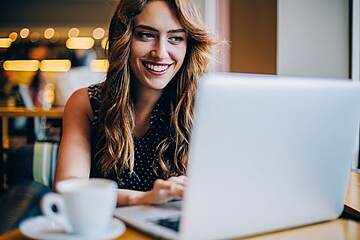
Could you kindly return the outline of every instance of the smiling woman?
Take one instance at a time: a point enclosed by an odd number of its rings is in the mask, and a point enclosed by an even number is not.
[[[160,1],[153,1],[146,5],[141,13],[135,20],[135,25],[134,36],[131,41],[131,47],[130,62],[131,66],[140,86],[155,90],[161,90],[171,81],[182,65],[186,54],[187,40],[186,32],[183,28],[172,9],[166,2]],[[163,19],[167,19],[164,23]]]
[[[203,25],[200,16],[191,0],[122,0],[119,4],[111,21],[109,32],[108,57],[109,67],[105,82],[79,90],[70,97],[64,110],[63,133],[57,165],[55,183],[65,179],[100,177],[112,179],[118,183],[118,205],[124,205],[165,202],[169,200],[182,198],[183,192],[186,185],[186,174],[190,136],[192,124],[194,99],[198,80],[208,67],[211,47],[213,43]]]

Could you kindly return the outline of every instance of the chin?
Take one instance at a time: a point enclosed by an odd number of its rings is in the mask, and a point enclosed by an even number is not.
[[[162,90],[170,83],[171,79],[170,80],[166,79],[148,79],[148,84],[147,84],[149,88],[156,90]]]
[[[159,84],[151,85],[150,88],[154,90],[161,90],[165,89],[168,84],[169,83],[165,84]]]

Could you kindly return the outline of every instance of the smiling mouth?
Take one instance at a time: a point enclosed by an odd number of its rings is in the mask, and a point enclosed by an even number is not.
[[[147,69],[153,72],[158,73],[162,73],[166,72],[166,70],[173,64],[161,64],[149,62],[144,62],[144,61],[142,62],[146,69]]]

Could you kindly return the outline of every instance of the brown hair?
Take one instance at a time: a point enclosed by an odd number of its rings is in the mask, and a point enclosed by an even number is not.
[[[97,141],[99,149],[96,154],[100,156],[100,166],[103,173],[107,174],[113,169],[117,174],[125,168],[133,172],[134,166],[134,104],[131,97],[131,71],[129,62],[130,50],[130,44],[132,37],[135,17],[140,13],[149,0],[121,0],[112,18],[109,30],[108,53],[109,67],[106,79],[102,86],[102,103],[99,114],[101,123],[100,132],[104,132]],[[194,99],[199,78],[206,70],[210,61],[210,53],[213,42],[203,25],[199,14],[191,0],[165,0],[173,9],[182,25],[188,33],[187,51],[183,64],[172,80],[174,96],[171,100],[172,115],[170,125],[171,132],[170,136],[162,140],[157,149],[160,166],[166,177],[182,174],[186,174],[190,137],[193,119],[193,113]],[[173,162],[176,169],[172,169],[165,159],[166,151],[173,151],[174,158]]]

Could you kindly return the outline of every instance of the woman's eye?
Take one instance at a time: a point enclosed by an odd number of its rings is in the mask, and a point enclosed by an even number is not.
[[[141,39],[148,40],[155,38],[155,35],[153,33],[147,32],[137,32],[137,36]]]
[[[185,39],[181,36],[172,36],[168,38],[169,40],[175,43],[178,43],[183,41]]]

